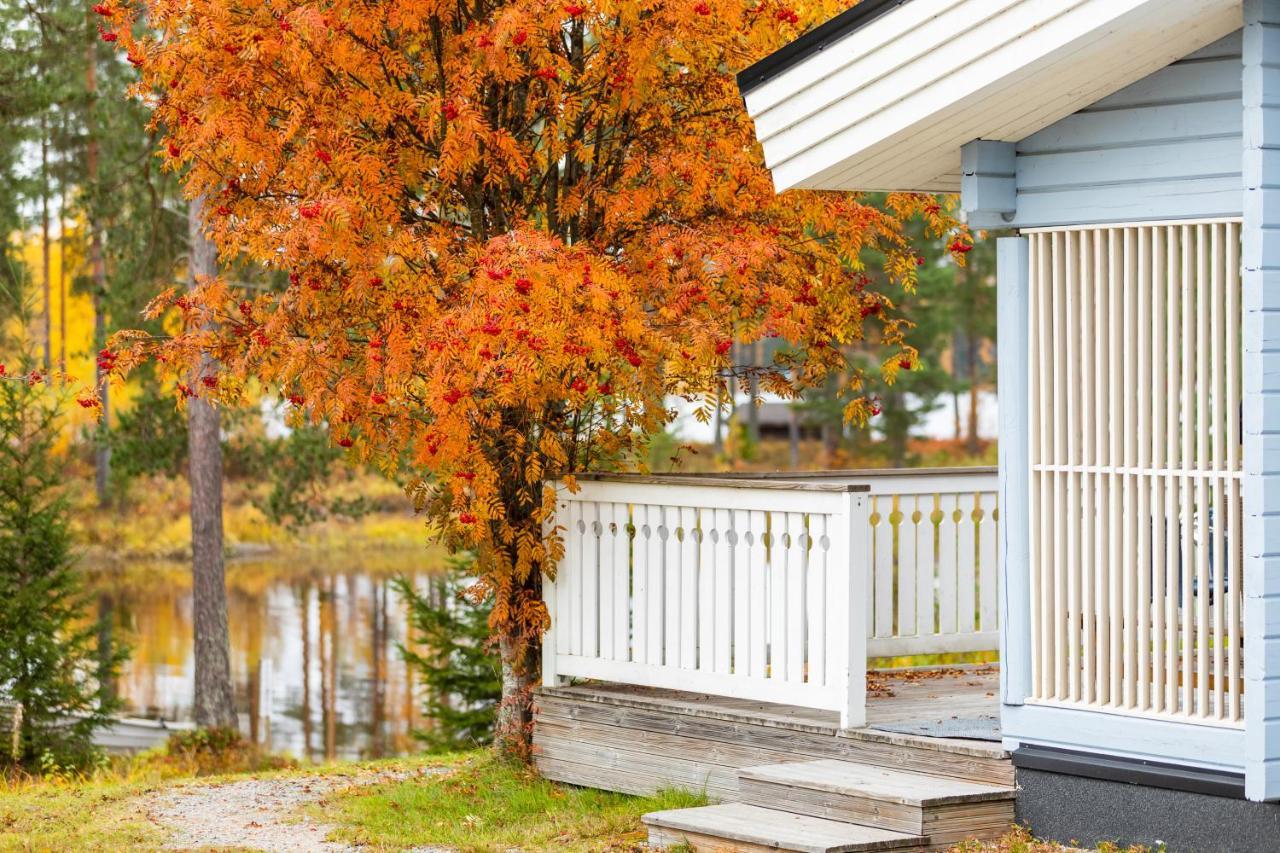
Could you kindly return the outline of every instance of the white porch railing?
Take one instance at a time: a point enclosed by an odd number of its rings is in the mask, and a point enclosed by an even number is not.
[[[997,645],[997,521],[994,470],[958,470],[907,472],[839,472],[760,479],[730,476],[682,477],[603,477],[582,482],[576,495],[562,488],[556,521],[565,540],[565,557],[544,590],[553,623],[544,640],[544,683],[575,677],[700,692],[839,711],[845,728],[865,725],[865,663],[870,656],[994,649]]]

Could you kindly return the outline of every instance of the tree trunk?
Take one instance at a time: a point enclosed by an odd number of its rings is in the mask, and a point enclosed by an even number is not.
[[[106,336],[105,301],[107,289],[107,282],[101,232],[97,217],[97,205],[91,201],[89,207],[90,259],[93,281],[94,351],[105,348]],[[94,455],[96,496],[99,506],[105,506],[110,500],[110,479],[111,449],[107,439],[110,426],[110,389],[102,374],[102,369],[99,365],[95,370],[95,385],[98,389],[101,402],[101,417],[97,425]],[[91,28],[86,52],[86,73],[85,84],[90,116],[87,121],[86,160],[86,180],[90,199],[97,199],[98,165],[98,150],[92,113],[96,92],[96,40]],[[62,318],[65,325],[65,304]]]
[[[753,447],[757,447],[761,439],[759,410],[755,403],[756,399],[760,394],[760,380],[755,368],[758,368],[763,360],[763,345],[758,341],[750,347],[750,365],[752,369],[749,375],[748,390],[751,398],[747,410],[747,428],[749,441]]]
[[[967,340],[969,352],[968,362],[970,407],[968,414],[968,451],[971,455],[975,455],[980,451],[979,420],[978,406],[979,402],[979,367],[978,363],[980,343],[976,335],[970,335]]]
[[[66,247],[68,236],[68,224],[65,216],[68,204],[67,194],[65,184],[62,193],[59,215],[59,254],[60,262],[58,299],[59,303],[59,349],[58,362],[62,370],[66,371],[66,299],[68,282],[67,259]]]
[[[790,466],[794,471],[800,467],[800,427],[798,410],[793,404],[789,409],[788,428],[790,459]]]
[[[309,579],[303,582],[299,590],[302,663],[301,717],[303,726],[304,756],[307,761],[312,761],[313,722],[312,718],[310,673],[311,667],[310,606],[310,592],[311,584]]]
[[[539,672],[538,646],[523,638],[505,633],[499,637],[502,687],[502,696],[495,725],[495,746],[500,754],[527,761],[531,754],[532,716],[532,691],[538,682]]]
[[[189,474],[191,497],[195,686],[194,707],[196,724],[201,727],[234,727],[237,723],[230,672],[225,577],[223,558],[222,483],[222,460],[219,411],[205,399],[197,397],[188,401]],[[217,275],[216,250],[204,234],[202,197],[190,202],[188,214],[189,240],[189,268],[192,287],[199,281]],[[212,361],[207,359],[200,367],[202,375],[214,368]]]
[[[105,591],[98,594],[97,650],[98,665],[97,674],[100,692],[105,702],[114,702],[118,693],[118,686],[114,675],[116,654],[114,641],[115,609],[114,594]]]
[[[48,120],[42,112],[40,123],[40,173],[42,261],[43,307],[43,366],[46,373],[50,371],[52,364],[52,298],[49,197],[50,191],[48,172]]]
[[[497,627],[502,690],[494,731],[495,748],[501,755],[527,762],[532,758],[532,737],[533,727],[532,704],[533,690],[541,680],[541,636],[537,633],[529,634],[516,618]],[[515,614],[531,600],[541,600],[543,594],[542,571],[536,568],[523,578],[517,578],[506,589],[506,606]],[[540,531],[535,524],[530,532]]]

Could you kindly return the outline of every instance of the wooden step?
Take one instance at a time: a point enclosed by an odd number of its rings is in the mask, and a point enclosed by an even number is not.
[[[1015,789],[841,760],[821,760],[744,768],[739,771],[739,801],[825,819],[866,825],[916,836],[927,836],[931,847],[940,847],[972,837],[987,840],[1004,834],[1014,819]]]
[[[682,845],[702,853],[760,853],[764,851],[800,851],[804,853],[853,853],[857,851],[897,851],[922,849],[927,840],[917,836],[872,827],[856,825],[742,803],[728,804],[657,812],[645,815],[642,820],[649,828],[649,845],[659,848]]]

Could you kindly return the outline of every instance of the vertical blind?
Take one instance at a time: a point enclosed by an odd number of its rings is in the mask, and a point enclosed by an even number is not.
[[[1030,380],[1032,701],[1236,726],[1242,719],[1240,226],[1235,220],[1030,231]]]

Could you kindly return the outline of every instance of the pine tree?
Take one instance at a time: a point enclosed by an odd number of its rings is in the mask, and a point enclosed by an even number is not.
[[[408,604],[416,651],[401,645],[401,654],[420,676],[424,687],[424,717],[432,722],[430,728],[413,732],[429,751],[450,751],[492,742],[496,709],[502,689],[500,666],[489,628],[491,603],[474,601],[467,593],[471,585],[468,576],[473,560],[458,559],[428,593],[420,593],[407,579],[396,579],[396,591]]]
[[[63,473],[54,451],[60,408],[47,380],[34,376],[35,362],[28,356],[0,379],[0,702],[14,709],[12,731],[5,736],[0,763],[35,768],[54,762],[59,766],[84,766],[96,756],[91,738],[117,708],[116,700],[99,683],[109,683],[121,660],[118,651],[101,660],[96,647],[96,627],[88,617],[88,606],[76,567],[68,523],[69,505],[62,487]]]

